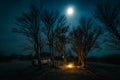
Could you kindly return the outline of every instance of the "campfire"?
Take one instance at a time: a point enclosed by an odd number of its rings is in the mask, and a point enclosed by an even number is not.
[[[74,64],[76,63],[71,62],[67,64],[62,65],[64,66],[59,66],[59,68],[64,69],[80,69],[82,67]]]
[[[73,63],[69,63],[70,64],[66,65],[67,68],[71,68],[70,69],[75,67]]]

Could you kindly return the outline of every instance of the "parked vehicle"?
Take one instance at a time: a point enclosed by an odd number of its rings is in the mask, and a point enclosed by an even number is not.
[[[43,58],[42,57],[39,61],[40,61],[42,65],[47,64],[51,64],[51,59]],[[38,65],[38,61],[37,59],[33,59],[32,61],[32,65]]]

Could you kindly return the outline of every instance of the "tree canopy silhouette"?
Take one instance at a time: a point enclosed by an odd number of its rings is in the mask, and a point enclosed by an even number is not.
[[[110,33],[112,33],[120,42],[120,29],[119,31],[120,25],[120,14],[119,16],[120,12],[120,4],[119,6],[120,2],[111,1],[113,2],[106,0],[108,1],[106,1],[102,4],[97,5],[95,12],[95,18],[97,19],[104,24],[104,25]]]
[[[68,31],[69,27],[68,25],[67,27],[66,20],[66,19],[64,15],[62,16],[58,19],[58,21],[57,26],[54,31],[54,36],[55,34],[54,41],[54,45],[55,51],[59,52],[60,54],[61,52],[61,56],[62,55],[64,59],[64,63],[68,62],[67,61],[65,54],[66,49],[67,37],[66,35]]]
[[[42,44],[41,40],[42,41],[41,36],[40,32],[41,34],[40,27],[41,27],[40,24],[41,20],[40,19],[40,12],[38,8],[37,6],[36,8],[36,6],[32,4],[30,7],[30,12],[24,13],[23,12],[22,16],[16,18],[16,24],[20,27],[16,28],[13,28],[13,32],[20,33],[27,37],[28,39],[31,43],[34,49],[33,50],[35,53],[37,59],[38,57],[38,61],[40,59],[40,55],[42,47],[41,48]]]
[[[49,47],[51,54],[52,61],[54,62],[54,52],[57,51],[57,52],[61,50],[62,51],[64,52],[62,52],[64,55],[66,40],[66,36],[65,35],[67,31],[68,27],[66,24],[66,20],[64,15],[60,15],[58,11],[57,10],[55,11],[44,10],[42,16],[41,14],[41,19],[43,23],[45,26],[43,31],[44,33],[47,37],[47,43]]]
[[[80,21],[80,25],[73,29],[70,34],[72,46],[73,50],[78,54],[78,64],[82,66],[80,67],[85,67],[86,64],[85,63],[86,60],[85,59],[87,55],[92,48],[95,48],[95,44],[97,43],[97,39],[98,39],[102,31],[100,27],[98,26],[96,27],[92,21],[92,19],[88,18],[90,19],[84,18],[83,17]]]

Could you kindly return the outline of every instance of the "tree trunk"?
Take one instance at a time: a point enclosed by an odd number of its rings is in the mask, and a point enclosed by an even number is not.
[[[64,64],[67,64],[67,60],[65,55],[64,58]]]
[[[83,51],[81,49],[78,55],[78,64],[82,67],[80,68],[85,68],[86,64],[85,63],[85,58],[83,54]]]
[[[67,64],[67,60],[65,54],[64,56],[64,52],[62,52],[63,54],[64,64]]]
[[[53,65],[51,66],[55,67],[55,62],[54,53],[53,46],[50,48],[52,49],[51,54],[52,52],[52,61]]]
[[[40,48],[39,43],[38,34],[35,38],[35,44],[34,48],[35,46],[36,57],[38,61],[38,65],[41,69],[41,65],[40,54]]]
[[[81,57],[79,52],[78,57],[78,65],[81,65]]]
[[[51,56],[52,67],[56,66],[54,64],[54,58],[53,49],[52,45],[49,45]]]

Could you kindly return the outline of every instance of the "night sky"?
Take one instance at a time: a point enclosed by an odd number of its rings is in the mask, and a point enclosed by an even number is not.
[[[24,36],[20,34],[12,32],[12,28],[17,27],[19,27],[15,24],[15,20],[16,16],[20,16],[22,13],[23,12],[27,12],[29,10],[29,6],[32,0],[0,0],[0,53],[4,52],[3,53],[8,55],[13,54],[24,54],[26,53],[22,52],[21,47],[26,44],[28,44]],[[66,14],[66,8],[70,6],[73,6],[75,10],[74,15],[71,16],[73,17],[68,17],[68,24],[73,25],[70,27],[78,25],[78,20],[79,22],[80,17],[87,16],[87,17],[92,16],[92,15],[94,12],[95,6],[99,3],[103,2],[105,0],[33,0],[36,5],[42,4],[45,8],[52,10],[56,10],[57,9],[62,14]],[[104,49],[98,51],[96,50],[90,53],[90,55],[95,56],[99,56],[108,54],[113,53],[119,53],[119,51],[109,50],[105,49],[105,45],[104,47]],[[103,45],[105,44],[101,44]]]

